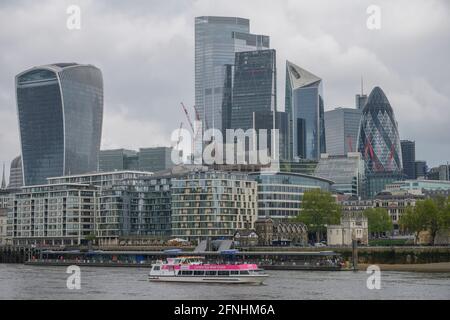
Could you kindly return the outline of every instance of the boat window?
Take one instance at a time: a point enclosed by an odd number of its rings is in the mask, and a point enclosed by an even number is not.
[[[160,266],[154,266],[153,269],[155,271],[159,271],[160,270]]]
[[[218,275],[221,276],[229,276],[229,271],[218,271]]]
[[[194,276],[203,276],[205,272],[203,271],[194,271]]]
[[[207,271],[205,272],[207,276],[213,276],[217,275],[217,271]]]
[[[181,275],[192,275],[193,273],[193,271],[183,270],[182,272],[181,270]]]
[[[245,270],[239,272],[241,273],[239,274],[244,275],[249,275],[249,271]]]
[[[239,271],[230,271],[230,274],[233,275],[238,275],[239,273]]]

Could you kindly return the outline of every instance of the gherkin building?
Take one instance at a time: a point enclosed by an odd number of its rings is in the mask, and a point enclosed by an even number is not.
[[[395,174],[401,174],[403,170],[402,167],[402,154],[398,129],[393,110],[386,96],[380,87],[375,87],[370,94],[366,103],[362,110],[362,114],[358,139],[358,150],[362,155],[365,162],[366,174],[371,174],[384,173],[389,172]]]

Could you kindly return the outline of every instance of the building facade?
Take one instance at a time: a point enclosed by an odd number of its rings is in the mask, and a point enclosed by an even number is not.
[[[99,160],[98,171],[104,172],[108,172],[118,170],[138,170],[138,154],[135,150],[119,149],[112,150],[101,150],[99,154]]]
[[[299,245],[304,246],[308,244],[308,230],[305,224],[300,222],[286,221],[278,219],[262,218],[255,221],[255,231],[258,236],[258,244],[261,246],[271,246],[275,245],[278,246]]]
[[[140,148],[138,155],[138,166],[139,170],[144,171],[151,172],[155,172],[172,168],[174,165],[171,159],[172,148],[168,147],[153,147],[151,148]]]
[[[18,156],[12,160],[10,167],[10,172],[8,188],[11,189],[15,189],[19,188],[23,186],[23,182],[22,163],[21,156]]]
[[[257,216],[257,186],[255,181],[250,180],[246,174],[211,171],[195,171],[184,177],[172,180],[172,236],[197,241],[205,240],[209,238],[216,239],[232,239],[237,230],[253,229]]]
[[[68,184],[39,185],[22,188],[20,192],[15,194],[8,212],[8,227],[7,236],[12,239],[14,245],[40,245],[54,246],[87,244],[88,239],[95,236],[95,219],[98,206],[97,188],[87,185],[66,183]]]
[[[290,158],[294,159],[298,158],[318,161],[321,153],[326,153],[324,113],[324,104],[322,88],[322,79],[288,61],[286,63],[286,81],[285,110],[289,115],[290,119],[289,128],[289,148]]]
[[[24,185],[34,185],[46,183],[46,178],[50,177],[96,171],[101,138],[103,110],[103,81],[101,71],[92,65],[83,65],[72,63],[57,63],[57,64],[35,67],[16,75],[16,93],[21,145]]]
[[[356,152],[357,148],[357,141],[361,117],[361,109],[345,108],[336,108],[336,109],[324,112],[327,153],[330,155],[345,155],[350,152]]]
[[[270,151],[270,156],[276,156],[277,159],[282,160],[288,160],[288,122],[289,124],[288,114],[285,112],[279,112],[275,111],[275,120],[273,111],[267,111],[265,112],[258,112],[254,114],[254,127],[257,132],[261,129],[267,129],[267,147]],[[273,140],[275,137],[272,136],[272,129],[278,129],[278,138],[275,142],[275,149],[272,148]],[[259,140],[258,142],[258,150],[263,149],[259,147]]]
[[[274,49],[265,50],[249,51],[236,53],[233,89],[231,120],[231,129],[241,129],[245,130],[255,128],[255,114],[262,112],[264,113],[276,111],[276,53]]]
[[[221,110],[229,107],[229,91],[230,85],[229,81],[232,74],[231,66],[235,64],[235,52],[269,49],[270,45],[269,36],[250,34],[250,20],[236,17],[201,16],[195,18],[195,105],[203,124],[203,129],[215,128],[223,131],[222,123],[222,115],[226,116],[227,110]]]
[[[415,170],[415,141],[403,140],[400,141],[401,145],[402,157],[403,171],[405,175],[405,178],[410,179],[415,179],[417,178]]]
[[[358,139],[358,151],[362,154],[365,164],[367,182],[366,191],[366,196],[372,197],[384,189],[385,185],[396,180],[401,180],[403,175],[403,167],[402,154],[398,130],[393,110],[387,98],[381,88],[375,87],[370,94],[362,112],[361,124]]]
[[[428,169],[426,161],[418,160],[416,160],[415,163],[415,171],[416,179],[424,179],[427,175],[427,173]]]
[[[330,246],[351,246],[353,240],[357,240],[358,244],[364,245],[368,245],[368,218],[361,213],[357,212],[345,212],[342,216],[340,225],[331,225],[327,226],[327,244]]]
[[[360,196],[364,193],[365,181],[365,175],[364,162],[359,152],[353,152],[348,154],[345,156],[331,156],[327,154],[322,154],[319,162],[316,168],[314,175],[320,177],[328,179],[334,182],[331,188],[334,191],[341,194],[355,196]]]
[[[301,206],[304,193],[310,190],[319,189],[329,191],[332,181],[322,178],[297,173],[279,172],[274,173],[249,173],[249,177],[253,179],[257,182],[258,194],[258,218],[285,219],[296,217],[301,213]]]

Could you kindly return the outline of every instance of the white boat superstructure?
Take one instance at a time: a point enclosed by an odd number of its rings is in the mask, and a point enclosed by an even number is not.
[[[182,282],[205,283],[232,283],[255,284],[262,284],[264,280],[269,276],[255,264],[204,264],[204,257],[178,257],[176,258],[168,258],[166,262],[158,261],[153,265],[149,275],[149,281]]]

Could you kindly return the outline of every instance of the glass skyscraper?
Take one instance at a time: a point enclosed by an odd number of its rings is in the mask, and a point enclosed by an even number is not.
[[[231,66],[235,64],[235,52],[256,50],[269,48],[269,36],[250,34],[249,20],[235,17],[225,17],[203,16],[195,18],[195,105],[198,113],[203,122],[203,129],[214,128],[221,130],[223,129],[223,125],[222,117],[229,117],[228,110],[221,110],[230,106],[228,102],[230,93],[230,80],[232,70]]]
[[[16,93],[21,143],[24,185],[46,184],[46,178],[50,177],[91,172],[97,169],[98,156],[101,138],[103,111],[103,81],[101,71],[92,65],[82,65],[74,63],[59,63],[32,68],[16,75]]]
[[[403,140],[401,140],[402,160],[403,168],[405,176],[408,179],[416,179],[415,164],[415,141]]]
[[[324,113],[324,105],[322,87],[322,79],[288,61],[286,63],[286,80],[285,111],[290,115],[289,126],[289,154],[294,159],[319,160],[320,154],[326,152]]]
[[[355,152],[357,149],[357,141],[361,117],[361,110],[352,108],[336,108],[336,109],[325,112],[325,125],[327,153],[331,155],[345,155],[350,152]]]
[[[231,119],[231,129],[241,129],[246,130],[255,127],[254,122],[254,114],[260,112],[270,112],[276,110],[276,53],[274,49],[268,50],[260,50],[236,53],[234,79]]]
[[[362,154],[365,164],[367,182],[366,189],[366,196],[372,197],[384,189],[386,185],[403,178],[402,154],[397,123],[395,119],[393,110],[387,98],[381,88],[375,87],[370,94],[366,103],[362,111],[362,115],[358,140],[358,151]]]

